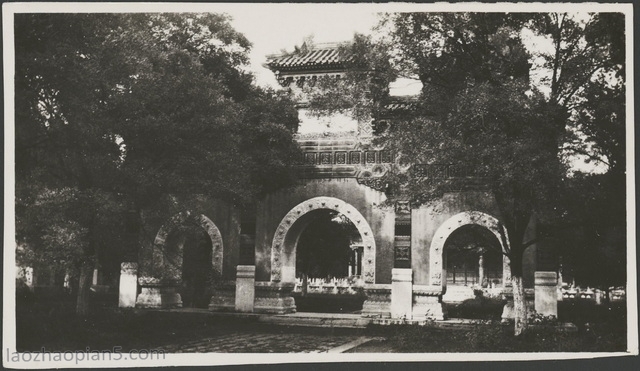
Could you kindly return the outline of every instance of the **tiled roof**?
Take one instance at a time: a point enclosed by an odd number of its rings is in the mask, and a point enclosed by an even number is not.
[[[329,68],[343,68],[345,63],[350,59],[342,55],[336,47],[330,47],[328,48],[318,48],[305,53],[285,56],[274,56],[270,58],[266,64],[271,70],[305,70]]]

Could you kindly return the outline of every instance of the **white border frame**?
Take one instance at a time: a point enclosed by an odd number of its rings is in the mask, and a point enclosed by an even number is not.
[[[411,4],[407,3],[387,4],[251,4],[120,3],[4,3],[3,8],[3,34],[4,100],[5,106],[4,123],[5,164],[4,203],[4,232],[3,341],[3,366],[14,368],[68,367],[72,368],[94,366],[108,367],[241,364],[260,363],[386,361],[450,361],[471,360],[488,361],[568,359],[579,359],[631,355],[638,355],[636,244],[634,131],[633,20],[633,4],[607,4],[579,3],[580,11],[599,12],[620,12],[626,15],[626,21],[627,110],[627,304],[628,329],[627,352],[580,353],[470,353],[453,355],[444,353],[412,354],[287,354],[168,354],[165,360],[143,361],[121,360],[96,363],[87,362],[11,363],[4,357],[15,350],[15,207],[14,104],[14,55],[13,14],[18,13],[58,13],[67,12],[82,13],[105,12],[223,12],[228,9],[258,12],[267,10],[285,12],[304,8],[323,7],[337,7],[336,11],[366,8],[368,12],[434,11],[528,12],[576,11],[576,4],[533,3],[529,4],[505,3],[488,4],[472,3],[440,4]]]

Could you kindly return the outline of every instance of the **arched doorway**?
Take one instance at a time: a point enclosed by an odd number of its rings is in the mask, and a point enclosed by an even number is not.
[[[435,233],[430,252],[430,271],[431,285],[440,288],[441,298],[450,317],[475,318],[500,318],[504,304],[502,296],[505,281],[510,279],[508,260],[503,252],[507,250],[503,244],[508,242],[506,231],[496,218],[484,213],[472,211],[455,215],[443,223]]]
[[[445,242],[444,251],[444,265],[446,273],[446,287],[461,286],[472,288],[490,288],[502,286],[502,256],[500,243],[496,238],[487,228],[472,224],[460,227],[452,232]]]
[[[313,279],[335,278],[340,279],[344,278],[359,277],[361,273],[362,254],[363,250],[361,238],[357,229],[344,215],[332,210],[322,209],[311,214],[314,218],[301,233],[297,246],[296,261],[296,278],[307,277]]]
[[[293,294],[298,312],[356,312],[361,310],[364,300],[362,273],[362,263],[363,249],[361,236],[353,223],[342,214],[336,211],[327,209],[320,209],[308,214],[310,219],[299,237],[296,248],[296,284]]]
[[[447,239],[444,246],[444,255],[443,262],[447,288],[446,293],[443,297],[443,302],[462,302],[480,296],[490,298],[498,296],[501,292],[503,271],[501,245],[494,235],[486,228],[475,224],[470,224],[461,227],[452,232]]]
[[[312,221],[322,214],[317,212],[324,210],[338,212],[355,227],[362,242],[362,262],[361,266],[362,280],[365,284],[373,284],[375,280],[375,255],[376,248],[373,233],[367,221],[355,207],[339,199],[330,197],[317,197],[298,204],[283,218],[277,229],[272,243],[271,256],[271,282],[296,283],[296,262],[297,246],[302,233]]]
[[[335,308],[329,308],[324,311],[355,311],[362,308],[364,297],[363,286],[375,283],[375,258],[376,246],[372,231],[367,221],[355,207],[341,200],[330,197],[317,197],[301,203],[292,209],[283,219],[276,230],[271,251],[271,284],[290,285],[294,290],[294,296],[299,295],[301,290],[306,290],[303,294],[332,295],[332,297],[350,298],[354,299],[352,305],[337,304]],[[330,234],[339,234],[334,238],[324,237],[325,247],[317,241],[318,234]],[[322,310],[318,306],[314,306],[313,311]],[[334,242],[337,246],[325,246]]]
[[[176,215],[161,227],[154,241],[154,250],[160,253],[161,263],[161,283],[175,288],[178,295],[173,301],[179,302],[181,306],[207,308],[212,292],[212,283],[221,278],[223,259],[222,238],[218,229],[210,219],[201,214],[193,214],[187,211]]]
[[[498,220],[492,216],[481,212],[474,211],[458,213],[447,220],[436,230],[430,246],[430,256],[429,263],[430,285],[440,287],[443,294],[447,284],[447,275],[444,259],[445,244],[451,235],[457,230],[462,227],[472,225],[476,227],[471,231],[478,231],[478,227],[482,227],[491,233],[499,243],[500,252],[508,251],[508,246],[503,245],[508,242],[508,237],[506,229],[502,226]],[[502,281],[503,285],[510,280],[510,272],[508,258],[502,253]]]
[[[177,290],[181,297],[183,307],[190,307],[207,308],[211,294],[211,284],[213,280],[213,268],[211,259],[212,251],[212,241],[202,227],[191,222],[187,222],[178,226],[171,231],[165,244],[165,256],[171,260],[170,264],[178,269],[181,277]]]

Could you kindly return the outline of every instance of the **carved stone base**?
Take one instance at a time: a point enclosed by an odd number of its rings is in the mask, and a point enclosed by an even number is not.
[[[221,312],[234,311],[235,309],[235,282],[231,281],[227,282],[219,282],[215,284],[213,290],[213,294],[210,300],[209,309],[211,311]]]
[[[443,320],[447,318],[446,314],[446,310],[442,302],[442,294],[444,290],[441,286],[421,286],[415,285],[413,289],[412,318],[414,320],[424,320],[428,319]]]
[[[501,317],[503,321],[510,320],[515,318],[514,309],[514,303],[513,296],[512,287],[507,287],[503,293],[503,298],[507,301],[503,308],[503,312]],[[526,304],[528,313],[533,313],[534,309],[535,311],[534,289],[525,288],[525,294]]]
[[[295,299],[291,295],[296,284],[292,283],[264,282],[255,282],[255,296],[254,313],[260,313],[279,314],[296,313]]]
[[[391,317],[391,285],[385,284],[371,284],[364,287],[364,291],[367,297],[363,304],[363,308],[361,313],[363,317]]]
[[[177,308],[182,308],[182,302],[180,294],[176,291],[176,287],[172,286],[152,285],[145,285],[141,287],[141,291],[136,300],[136,308],[160,308],[164,309]]]

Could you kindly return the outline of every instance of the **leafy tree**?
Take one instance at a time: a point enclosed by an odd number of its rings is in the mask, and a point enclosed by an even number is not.
[[[18,241],[32,249],[34,260],[47,261],[57,254],[63,254],[65,264],[81,269],[77,313],[84,314],[87,310],[86,296],[96,254],[121,244],[118,238],[131,239],[131,214],[153,203],[160,195],[168,193],[191,193],[223,198],[239,204],[247,203],[269,190],[288,184],[294,178],[288,169],[300,158],[292,138],[292,128],[297,127],[296,111],[289,100],[252,85],[252,76],[243,71],[251,43],[229,25],[227,16],[215,14],[18,14],[15,21],[16,51],[16,182]],[[48,220],[50,228],[32,228]]]
[[[561,225],[562,229],[559,233],[562,239],[563,271],[574,278],[577,284],[600,288],[608,291],[610,287],[626,284],[626,219],[624,183],[619,181],[612,173],[605,174],[577,174],[567,181],[567,192],[572,192],[572,197],[566,197],[566,204],[567,216]]]
[[[597,165],[602,174],[585,174],[575,173],[566,183],[563,201],[566,212],[558,222],[576,232],[567,238],[568,245],[575,244],[575,248],[564,252],[566,262],[574,261],[574,267],[578,281],[586,284],[607,287],[625,283],[626,224],[625,127],[626,122],[625,105],[625,15],[618,13],[597,13],[578,21],[567,14],[535,15],[532,29],[540,34],[547,35],[554,45],[554,53],[546,55],[546,66],[553,68],[552,93],[550,100],[555,100],[568,112],[567,127],[572,135],[568,136],[563,144],[563,150],[566,155],[577,155]]]
[[[502,242],[510,261],[513,288],[516,334],[526,330],[527,318],[523,282],[523,254],[536,240],[525,240],[525,233],[535,215],[546,211],[564,170],[559,160],[557,143],[564,130],[563,117],[554,104],[547,102],[529,87],[528,54],[519,37],[520,21],[503,14],[408,14],[396,16],[394,38],[402,50],[405,65],[413,64],[415,72],[423,83],[421,114],[413,119],[394,123],[386,141],[391,148],[413,163],[437,166],[452,164],[463,167],[466,175],[481,179],[480,187],[485,187],[495,196],[504,224]],[[467,180],[459,177],[422,177],[415,173],[396,173],[390,177],[398,189],[398,195],[419,203],[437,200],[446,193],[466,188]],[[436,40],[427,52],[416,40]]]
[[[413,76],[421,80],[424,88],[411,113],[395,119],[388,131],[377,140],[401,156],[404,162],[414,164],[411,171],[396,169],[385,176],[391,186],[388,192],[390,199],[410,199],[415,205],[439,200],[446,193],[471,188],[491,190],[496,199],[504,225],[503,242],[510,260],[514,298],[516,335],[526,331],[527,317],[522,280],[522,260],[525,250],[538,240],[524,240],[527,227],[536,220],[555,221],[563,215],[559,206],[568,163],[562,156],[572,151],[579,151],[619,161],[620,130],[624,117],[613,126],[604,125],[607,120],[620,114],[620,105],[597,106],[596,95],[605,93],[606,72],[620,66],[619,34],[621,17],[594,14],[590,22],[580,22],[565,14],[431,13],[387,14],[381,25],[390,35],[381,41],[387,47],[367,48],[352,58],[366,62],[351,71],[365,77],[364,83],[342,83],[317,93],[310,105],[318,112],[337,111],[361,101],[359,112],[369,113],[374,120],[381,118],[379,109],[389,97],[383,91],[389,79],[371,79],[372,76]],[[545,35],[551,40],[553,52],[543,55],[544,65],[550,72],[547,82],[550,92],[546,94],[530,84],[530,56],[521,38],[523,29]],[[591,152],[579,128],[598,145],[599,152]],[[352,98],[341,99],[335,93],[337,89],[353,91]],[[455,176],[446,176],[437,170],[454,165]],[[369,104],[364,98],[353,103],[353,96],[362,96],[375,91],[383,93],[369,95]],[[590,108],[581,116],[590,118],[581,121],[577,109],[581,104]],[[427,165],[430,170],[427,177],[419,173],[417,165]],[[608,37],[600,31],[604,28],[615,30]],[[391,60],[388,66],[370,61]],[[623,95],[620,83],[612,90]],[[377,51],[382,53],[374,58],[365,57]],[[353,45],[363,45],[362,39],[355,39]],[[616,137],[612,146],[607,137]]]

